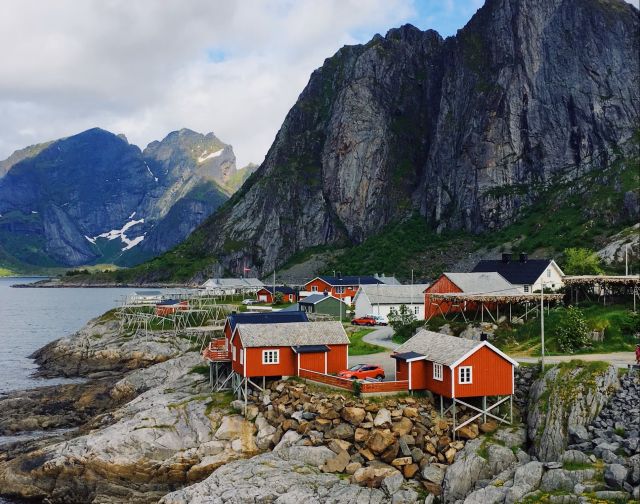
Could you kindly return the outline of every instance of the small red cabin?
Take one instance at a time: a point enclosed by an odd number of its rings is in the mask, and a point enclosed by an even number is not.
[[[282,293],[283,298],[283,302],[288,303],[295,303],[297,300],[296,292],[293,288],[286,286],[275,286],[275,292],[278,293],[278,292]],[[269,303],[269,304],[273,303],[273,296],[274,287],[264,287],[257,291],[256,295],[259,302]]]
[[[443,315],[448,313],[472,310],[476,310],[478,303],[463,300],[456,302],[440,299],[431,296],[432,293],[459,293],[472,294],[506,292],[514,292],[514,286],[496,272],[487,272],[485,273],[444,273],[424,291],[425,297],[425,319],[429,319],[433,316]],[[492,305],[484,303],[491,310]]]
[[[341,323],[334,321],[328,322],[303,322],[260,324],[249,324],[237,323],[231,341],[231,361],[233,371],[241,376],[250,378],[254,377],[297,376],[299,368],[324,373],[335,373],[348,367],[348,348],[349,340]]]
[[[457,398],[512,395],[514,391],[514,368],[519,364],[486,341],[475,341],[425,330],[421,330],[398,348],[392,356],[396,361],[396,380],[408,380],[410,390],[427,390],[447,398]]]

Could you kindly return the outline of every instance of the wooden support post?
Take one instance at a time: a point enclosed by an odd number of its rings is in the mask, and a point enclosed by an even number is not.
[[[263,390],[266,389],[266,378],[264,375],[262,378],[262,386]]]
[[[453,420],[453,440],[457,439],[456,438],[456,417],[457,413],[456,408],[456,400],[454,397],[453,400],[452,412]]]
[[[248,390],[248,381],[246,377],[244,380],[244,415],[246,418],[247,412]]]
[[[510,424],[513,424],[513,395],[510,395]]]
[[[512,305],[513,304],[509,303],[509,324],[513,323],[512,322]]]
[[[442,417],[444,416],[443,403],[443,397],[444,396],[440,395],[440,416]]]
[[[482,401],[483,417],[483,421],[485,424],[487,420],[486,413],[487,406],[486,405],[486,396],[483,396]]]

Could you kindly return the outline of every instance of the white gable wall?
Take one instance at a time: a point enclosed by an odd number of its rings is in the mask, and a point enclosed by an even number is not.
[[[558,290],[564,286],[563,277],[563,272],[555,262],[556,261],[551,261],[549,265],[542,274],[529,289],[529,292],[540,291],[544,282],[544,288]],[[526,286],[522,287],[526,290]]]
[[[355,298],[355,317],[361,317],[369,314],[382,315],[388,317],[392,311],[399,312],[401,304],[374,303],[372,304],[366,294],[360,292]],[[405,306],[414,313],[415,317],[420,320],[424,318],[424,303],[416,303],[412,305],[411,303],[405,303]]]

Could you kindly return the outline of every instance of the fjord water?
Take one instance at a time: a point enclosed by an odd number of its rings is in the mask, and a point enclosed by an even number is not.
[[[11,288],[13,284],[28,283],[39,279],[29,278],[0,278],[0,395],[11,391],[58,383],[63,380],[36,379],[31,376],[37,367],[28,356],[49,342],[77,331],[89,320],[116,306],[123,296],[134,291],[134,289],[108,288]]]

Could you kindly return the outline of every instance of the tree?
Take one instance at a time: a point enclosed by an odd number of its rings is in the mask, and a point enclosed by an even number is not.
[[[284,300],[284,296],[282,292],[276,291],[274,297],[274,303],[272,304],[282,304]]]
[[[562,352],[567,353],[582,349],[591,345],[589,337],[589,328],[587,324],[586,319],[582,311],[578,308],[571,305],[566,309],[566,314],[560,322],[556,330],[556,337],[559,348]]]
[[[594,251],[584,248],[569,248],[564,251],[565,262],[564,267],[564,273],[572,275],[595,275],[602,274],[603,270],[601,266],[601,259]]]
[[[414,314],[406,305],[401,304],[398,311],[392,311],[388,316],[389,323],[396,332],[402,328],[411,324],[417,319]]]

